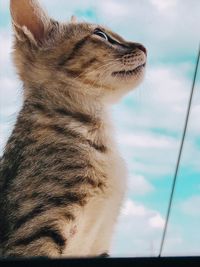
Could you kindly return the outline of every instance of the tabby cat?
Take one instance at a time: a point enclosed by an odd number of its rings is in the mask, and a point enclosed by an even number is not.
[[[0,230],[2,257],[22,257],[45,256],[50,257],[85,256],[99,256],[109,252],[113,228],[120,210],[126,186],[126,169],[112,137],[112,124],[109,115],[109,107],[126,93],[138,85],[144,75],[147,51],[144,46],[138,43],[128,42],[117,34],[101,26],[93,24],[76,22],[74,18],[68,23],[60,23],[48,17],[35,0],[11,0],[10,6],[15,37],[13,53],[15,64],[20,78],[23,82],[24,102],[11,136],[8,141],[1,161],[0,180]]]

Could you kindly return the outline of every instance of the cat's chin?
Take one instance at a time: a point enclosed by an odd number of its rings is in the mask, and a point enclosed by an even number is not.
[[[116,94],[118,94],[122,96],[129,92],[130,91],[134,90],[142,81],[144,79],[145,73],[145,65],[147,64],[142,64],[133,70],[117,72],[116,71],[114,76],[111,77],[115,78],[113,80],[113,87],[115,87],[115,89],[113,91],[115,90]]]
[[[115,89],[113,83],[113,90],[109,92],[111,93],[109,94],[105,94],[105,98],[104,100],[105,102],[110,104],[114,104],[118,102],[125,96],[130,92],[134,90],[138,87],[143,80],[144,78],[145,70],[144,70],[137,74],[137,76],[132,75],[132,77],[128,79],[129,78],[120,79],[115,81]],[[118,82],[116,81],[118,80]]]

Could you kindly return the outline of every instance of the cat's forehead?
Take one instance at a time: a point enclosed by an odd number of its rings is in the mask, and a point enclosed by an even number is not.
[[[64,24],[64,29],[66,32],[66,33],[75,35],[78,34],[86,34],[90,33],[95,29],[95,25],[93,24],[87,23],[83,23],[83,22],[81,23],[70,23]]]

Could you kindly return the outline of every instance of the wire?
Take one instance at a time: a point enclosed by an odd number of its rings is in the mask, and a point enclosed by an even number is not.
[[[194,74],[191,91],[188,105],[185,122],[183,132],[180,146],[178,156],[173,179],[172,187],[170,195],[169,203],[167,211],[165,223],[163,232],[161,242],[159,253],[159,257],[161,257],[162,252],[167,230],[170,213],[174,194],[178,171],[179,169],[180,161],[182,153],[184,143],[187,129],[190,112],[191,108],[192,100],[194,92],[195,85],[197,74],[200,57],[200,43],[199,45],[199,49],[198,51],[196,64]]]

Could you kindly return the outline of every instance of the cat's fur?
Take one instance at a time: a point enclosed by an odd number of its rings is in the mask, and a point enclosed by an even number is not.
[[[146,61],[146,51],[144,47],[137,43],[128,42],[116,34],[100,26],[86,23],[78,23],[74,21],[66,24],[59,23],[49,18],[41,9],[35,0],[11,0],[11,11],[15,33],[14,58],[18,73],[24,85],[24,103],[11,136],[8,141],[1,163],[0,180],[0,231],[2,255],[19,257],[36,256],[58,257],[63,256],[97,256],[109,251],[113,227],[118,215],[126,187],[126,172],[123,161],[119,154],[115,143],[112,137],[112,125],[109,116],[109,106],[134,87],[142,80],[144,72],[144,65]],[[93,34],[96,27],[105,32],[111,39],[107,40],[97,34]]]

